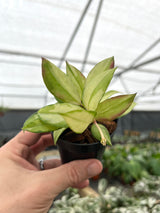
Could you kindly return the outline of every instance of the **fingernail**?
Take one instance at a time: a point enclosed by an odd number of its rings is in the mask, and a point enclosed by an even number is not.
[[[101,173],[102,169],[102,165],[99,163],[93,163],[89,165],[88,168],[88,174],[91,178],[92,177],[96,175]]]

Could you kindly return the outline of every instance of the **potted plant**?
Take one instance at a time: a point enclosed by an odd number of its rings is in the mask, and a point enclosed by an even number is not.
[[[112,78],[116,69],[114,66],[114,58],[112,57],[104,60],[95,65],[86,78],[77,68],[66,62],[66,74],[52,63],[42,57],[42,74],[44,82],[47,88],[53,95],[57,101],[56,103],[44,107],[39,110],[28,118],[25,122],[22,129],[28,131],[37,133],[44,132],[53,132],[54,143],[57,143],[63,163],[76,159],[95,158],[100,158],[104,151],[106,143],[107,144],[111,145],[111,141],[110,136],[116,127],[116,119],[130,112],[135,105],[134,100],[136,94],[119,95],[115,97],[111,97],[119,91],[112,90],[106,92]]]
[[[8,110],[9,109],[2,106],[0,106],[0,117],[4,116],[4,115]]]

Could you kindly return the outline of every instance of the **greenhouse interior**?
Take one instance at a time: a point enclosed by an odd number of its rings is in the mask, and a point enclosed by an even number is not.
[[[84,125],[88,128],[95,125],[100,136],[110,134],[111,141],[105,147],[100,159],[103,166],[102,172],[95,176],[91,177],[89,185],[81,189],[71,187],[67,188],[54,198],[50,208],[44,212],[53,213],[152,213],[160,213],[160,207],[160,31],[159,27],[160,19],[160,1],[156,0],[107,1],[99,0],[83,0],[79,1],[69,0],[1,0],[0,15],[0,102],[0,151],[20,132],[25,134],[27,129],[38,134],[44,132],[52,132],[55,141],[54,131],[59,134],[58,130],[66,131],[68,127],[72,130]],[[113,102],[117,100],[117,105],[111,106],[104,112],[107,122],[113,121],[117,124],[114,133],[110,133],[105,125],[105,134],[97,123],[100,118],[104,104]],[[61,158],[59,149],[56,144],[50,147],[45,146],[44,150],[36,156],[37,162]],[[54,119],[51,121],[53,114],[61,117],[65,128],[54,126]],[[77,101],[78,87],[84,81],[80,97],[82,101],[79,105]],[[106,78],[114,69],[114,74],[107,84],[103,82]],[[128,98],[125,104],[121,100],[125,97],[131,97],[131,93],[134,101]],[[80,119],[73,117],[79,115],[78,112],[83,114]],[[45,126],[46,131],[41,129],[46,122],[47,126]],[[102,96],[108,95],[106,99],[102,101]],[[72,89],[72,85],[78,85],[76,89]],[[66,108],[61,111],[61,106],[67,106]],[[53,106],[59,106],[55,109],[49,109]],[[134,107],[128,112],[133,103]],[[74,115],[71,107],[75,108]],[[112,114],[108,117],[109,110]],[[86,118],[91,119],[89,123]],[[68,98],[64,99],[63,94]],[[90,70],[93,75],[89,75]]]

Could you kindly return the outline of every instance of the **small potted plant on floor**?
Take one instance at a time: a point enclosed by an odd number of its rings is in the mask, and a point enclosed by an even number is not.
[[[8,110],[8,109],[2,106],[0,106],[0,117],[4,116],[4,115]]]
[[[44,132],[53,132],[54,143],[58,145],[61,157],[63,163],[76,159],[95,158],[100,158],[104,151],[106,143],[107,144],[111,145],[111,141],[110,136],[116,127],[116,119],[130,112],[133,108],[135,104],[134,102],[135,94],[131,94],[119,95],[113,98],[112,96],[119,92],[115,91],[107,91],[108,87],[116,69],[114,66],[114,58],[112,57],[104,60],[95,65],[86,78],[77,68],[66,62],[66,74],[52,63],[42,57],[42,74],[44,82],[47,88],[57,101],[56,103],[43,107],[27,119],[22,129],[28,131],[37,133]]]

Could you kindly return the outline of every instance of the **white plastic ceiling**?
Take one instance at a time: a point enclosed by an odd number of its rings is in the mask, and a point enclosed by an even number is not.
[[[19,109],[35,108],[39,108],[54,101],[52,97],[45,88],[41,75],[41,56],[48,58],[57,65],[60,65],[61,59],[63,57],[78,68],[83,69],[85,74],[99,61],[111,56],[115,56],[115,64],[119,67],[109,89],[113,89],[118,90],[124,93],[133,93],[137,92],[137,105],[134,110],[160,110],[160,0],[122,0],[103,0],[80,0],[82,1],[69,0],[0,0],[0,106]],[[63,60],[61,68],[65,71],[65,64]],[[68,44],[69,46],[68,51],[64,52]],[[74,36],[71,42],[71,36]]]

